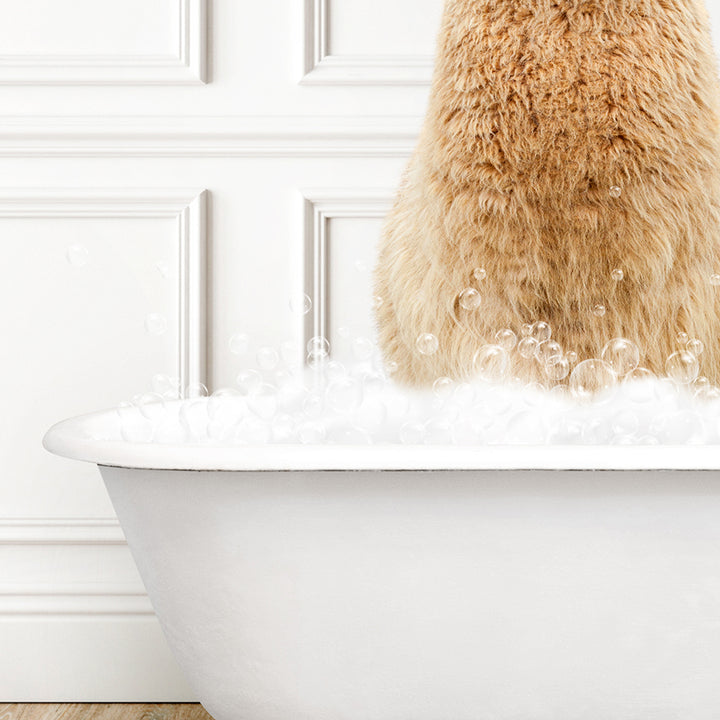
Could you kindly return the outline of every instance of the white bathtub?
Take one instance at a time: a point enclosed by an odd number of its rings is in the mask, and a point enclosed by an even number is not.
[[[720,717],[720,454],[719,448],[599,447],[573,448],[316,447],[226,448],[129,445],[118,440],[115,413],[101,413],[58,424],[46,435],[45,446],[54,453],[98,463],[148,592],[171,647],[199,699],[217,720],[714,720]]]

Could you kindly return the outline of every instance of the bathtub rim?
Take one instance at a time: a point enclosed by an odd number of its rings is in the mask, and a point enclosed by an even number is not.
[[[48,452],[67,458],[101,465],[135,469],[233,472],[244,471],[480,471],[554,470],[563,471],[720,470],[720,446],[706,445],[660,446],[584,445],[493,445],[471,446],[434,445],[422,446],[386,445],[309,445],[223,446],[219,444],[190,445],[134,444],[119,439],[118,417],[114,409],[69,418],[53,425],[44,436],[43,445]],[[118,439],[97,440],[90,433],[107,435],[114,428]]]

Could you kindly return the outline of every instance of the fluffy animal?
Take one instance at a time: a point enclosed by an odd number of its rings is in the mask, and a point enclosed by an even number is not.
[[[384,230],[374,286],[382,302],[376,312],[380,345],[386,361],[397,365],[395,377],[409,385],[428,385],[441,376],[460,378],[472,375],[475,352],[506,327],[521,335],[522,325],[546,321],[565,352],[576,351],[579,360],[599,357],[609,339],[624,336],[641,349],[641,365],[662,376],[668,356],[682,348],[688,336],[703,341],[702,374],[720,385],[720,286],[720,209],[720,89],[706,11],[701,0],[446,0],[428,115]],[[515,353],[511,375],[548,381],[542,363]],[[480,306],[465,302],[459,297],[465,288],[479,291]],[[416,342],[425,333],[438,337],[437,351]]]

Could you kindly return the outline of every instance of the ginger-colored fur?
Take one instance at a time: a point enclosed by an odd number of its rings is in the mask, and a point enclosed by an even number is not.
[[[703,0],[447,0],[429,109],[423,131],[386,224],[376,275],[376,292],[383,300],[378,311],[379,341],[386,360],[398,363],[397,378],[408,384],[430,384],[439,376],[467,377],[476,350],[502,329],[544,319],[566,351],[575,350],[581,359],[597,356],[612,337],[626,337],[640,346],[643,366],[663,375],[666,357],[678,349],[676,335],[682,331],[705,342],[701,372],[720,385],[720,288],[710,285],[710,275],[720,272],[720,139],[717,72]],[[468,311],[459,306],[457,296],[466,287],[477,287],[483,299],[479,310]],[[423,357],[415,347],[420,333],[434,333],[441,343],[437,354]],[[471,273],[484,267],[488,277],[478,284]],[[597,303],[607,307],[606,315],[599,318],[591,311]],[[534,373],[529,364],[514,368],[514,375]],[[612,270],[623,269],[624,281],[613,280]],[[619,198],[610,193],[614,186],[623,189]]]

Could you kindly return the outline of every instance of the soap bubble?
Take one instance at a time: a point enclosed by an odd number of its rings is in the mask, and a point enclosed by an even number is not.
[[[230,338],[229,347],[232,354],[237,355],[244,355],[249,351],[250,345],[250,336],[246,334],[235,334]]]
[[[604,317],[606,314],[606,308],[602,303],[594,305],[592,310],[593,314],[597,317]]]
[[[450,377],[439,377],[433,384],[433,392],[436,397],[440,399],[445,399],[451,394],[454,382]]]
[[[326,439],[327,433],[327,429],[324,423],[315,421],[309,421],[301,424],[297,429],[298,436],[302,444],[311,444],[313,445],[322,443]]]
[[[616,199],[621,197],[622,193],[622,188],[619,186],[615,185],[610,188],[610,189],[609,193],[611,198]]]
[[[398,371],[399,367],[398,363],[394,361],[390,361],[385,364],[385,370],[388,376],[390,376],[394,374]]]
[[[280,360],[278,352],[273,347],[261,347],[256,354],[256,359],[259,367],[263,370],[270,371],[276,368]]]
[[[178,378],[172,378],[165,374],[158,373],[153,376],[151,383],[153,392],[163,396],[164,399],[179,399],[180,395],[180,384]]]
[[[306,315],[312,310],[312,300],[306,293],[300,296],[291,298],[289,304],[292,313],[298,315]]]
[[[562,348],[559,343],[551,340],[545,340],[538,344],[535,350],[535,357],[541,364],[545,364],[555,357],[562,357],[563,353]]]
[[[306,365],[311,369],[317,372],[324,372],[329,362],[329,356],[323,353],[307,354],[306,361]]]
[[[207,387],[202,382],[192,382],[185,387],[184,394],[184,398],[189,399],[203,398],[208,396],[209,392]]]
[[[80,244],[71,244],[66,251],[66,258],[69,264],[76,267],[81,267],[87,265],[89,258],[89,253],[86,247]]]
[[[540,321],[532,325],[531,333],[531,337],[539,343],[542,343],[550,340],[552,333],[550,325],[546,322]]]
[[[165,414],[166,410],[165,401],[162,395],[155,393],[147,393],[140,396],[135,403],[144,417],[150,420],[157,420]]]
[[[472,288],[467,288],[462,291],[458,297],[458,301],[461,307],[467,310],[476,310],[481,304],[482,299],[479,292]]]
[[[372,297],[371,305],[372,309],[378,311],[384,304],[384,298],[376,295]]]
[[[687,341],[686,350],[697,357],[703,353],[704,349],[704,345],[702,341],[694,338]]]
[[[246,370],[241,372],[237,375],[236,382],[241,394],[244,396],[248,396],[255,391],[262,385],[263,381],[262,375],[257,370]]]
[[[333,411],[340,414],[348,414],[353,412],[359,408],[363,400],[363,386],[358,380],[352,377],[346,377],[334,381],[327,387],[326,394],[327,406]]]
[[[487,271],[483,268],[476,268],[473,272],[473,277],[477,282],[481,282],[487,278]]]
[[[427,356],[435,354],[439,348],[439,341],[437,337],[430,333],[424,333],[419,335],[416,341],[416,346],[419,353]]]
[[[322,414],[324,410],[324,399],[318,394],[313,393],[306,397],[303,401],[302,407],[304,415],[309,418],[319,418]]]
[[[366,432],[373,433],[379,432],[383,427],[387,419],[388,413],[387,407],[383,401],[378,398],[366,398],[355,414],[355,421],[358,427]]]
[[[623,338],[614,338],[607,343],[603,349],[601,355],[602,360],[610,366],[617,376],[621,377],[632,371],[639,366],[640,360],[640,352],[638,347],[632,342]]]
[[[515,333],[512,329],[504,329],[499,331],[495,336],[495,343],[504,349],[508,353],[516,348],[518,341],[517,335]]]
[[[520,341],[518,345],[518,351],[521,356],[526,359],[530,359],[534,357],[536,349],[539,344],[537,340],[528,336],[524,336]]]
[[[330,382],[346,377],[347,373],[347,368],[343,364],[338,361],[329,361],[325,369],[325,377]]]
[[[453,433],[452,423],[446,418],[433,418],[425,423],[423,443],[427,445],[452,445]]]
[[[676,336],[676,340],[679,345],[684,346],[686,345],[689,340],[689,336],[687,333],[683,332],[679,332]]]
[[[614,387],[617,379],[615,373],[610,365],[602,360],[596,359],[588,359],[577,365],[571,374],[569,382],[572,394],[578,399],[585,400],[593,398],[596,394],[605,392]]]
[[[315,336],[308,341],[307,346],[307,350],[308,356],[315,357],[328,357],[330,350],[330,344],[326,337],[319,336]]]
[[[710,276],[709,282],[710,281],[711,286],[720,286],[720,274],[716,273],[715,273]]]
[[[676,352],[669,356],[666,362],[665,369],[667,376],[675,382],[679,384],[687,384],[696,379],[699,374],[699,363],[697,357],[693,354],[686,350]]]
[[[401,443],[405,445],[417,445],[422,444],[425,438],[425,428],[422,422],[412,421],[404,423],[401,427],[399,435]]]
[[[619,282],[623,280],[625,276],[623,270],[618,268],[612,271],[611,276],[614,281]]]
[[[545,370],[549,379],[557,383],[567,377],[570,372],[570,363],[566,357],[557,355],[550,358],[545,365]]]
[[[653,401],[656,397],[656,387],[653,382],[657,378],[648,368],[637,367],[630,372],[624,377],[623,388],[626,396],[634,403],[645,403]]]
[[[272,385],[264,383],[254,390],[247,398],[247,402],[249,409],[261,419],[267,421],[272,419],[278,411],[278,396],[277,389]]]
[[[577,362],[578,358],[578,354],[574,351],[569,351],[565,356],[568,361],[571,365]]]
[[[498,345],[485,345],[476,352],[473,361],[473,368],[474,372],[479,378],[485,382],[498,382],[502,380],[507,373],[510,362],[508,354],[503,348]]]
[[[355,359],[362,362],[370,359],[374,353],[375,347],[373,342],[369,338],[360,336],[353,339],[352,344],[352,353]]]
[[[157,336],[162,335],[167,331],[167,320],[163,315],[156,313],[151,313],[146,316],[145,321],[145,329],[148,334]]]
[[[524,337],[528,337],[532,335],[534,326],[533,324],[527,323],[528,324],[523,324],[521,327],[521,336]]]

